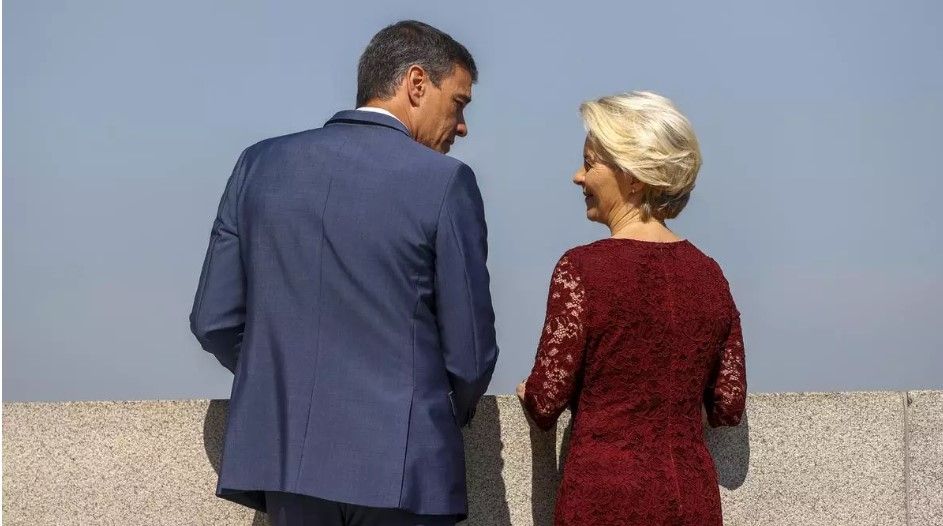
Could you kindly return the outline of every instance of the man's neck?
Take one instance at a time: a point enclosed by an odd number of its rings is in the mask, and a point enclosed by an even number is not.
[[[357,110],[364,111],[372,111],[390,116],[396,119],[408,129],[411,134],[411,129],[407,119],[400,110],[388,101],[383,101],[371,100],[357,108]]]

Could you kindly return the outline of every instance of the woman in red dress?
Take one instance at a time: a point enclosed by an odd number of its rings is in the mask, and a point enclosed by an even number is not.
[[[532,373],[517,391],[535,425],[549,430],[567,405],[574,409],[569,452],[557,498],[555,521],[557,525],[601,526],[722,525],[721,505],[714,464],[704,441],[704,417],[711,426],[738,425],[744,410],[746,391],[744,356],[739,316],[720,266],[689,242],[676,236],[663,222],[677,216],[688,201],[701,161],[697,141],[688,120],[665,98],[648,92],[633,92],[584,103],[580,109],[588,133],[584,148],[584,166],[573,176],[586,198],[587,218],[608,225],[612,237],[566,251],[553,272],[544,327]]]

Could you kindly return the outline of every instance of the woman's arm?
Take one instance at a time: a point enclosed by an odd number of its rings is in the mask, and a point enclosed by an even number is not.
[[[546,319],[540,340],[533,370],[525,383],[518,388],[518,394],[521,398],[527,411],[539,428],[546,430],[552,427],[573,396],[579,371],[582,366],[585,349],[585,337],[586,293],[579,271],[566,253],[554,268],[548,296]]]
[[[727,337],[724,344],[718,363],[704,396],[705,405],[708,423],[713,427],[738,425],[745,409],[746,395],[745,358],[739,313],[731,299],[731,319]]]

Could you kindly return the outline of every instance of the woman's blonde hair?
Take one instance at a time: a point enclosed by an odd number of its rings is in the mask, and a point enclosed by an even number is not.
[[[641,202],[641,214],[643,222],[653,218],[660,220],[675,218],[687,204],[701,164],[699,145],[690,122],[675,107],[669,99],[651,92],[635,91],[584,102],[580,107],[580,112],[587,130],[591,149],[613,168],[628,173],[645,184]]]

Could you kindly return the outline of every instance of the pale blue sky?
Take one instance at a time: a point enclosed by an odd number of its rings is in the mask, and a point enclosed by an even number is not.
[[[742,312],[748,356],[748,381],[753,391],[943,388],[943,222],[940,156],[943,117],[942,4],[935,2],[566,2],[556,7],[544,2],[158,2],[9,0],[3,3],[3,363],[3,398],[11,400],[227,398],[232,376],[198,347],[188,330],[187,317],[219,196],[241,148],[267,137],[319,126],[336,111],[354,103],[356,58],[374,32],[399,18],[418,18],[449,32],[473,52],[481,72],[467,116],[471,132],[451,152],[477,170],[490,231],[492,285],[501,355],[491,392],[509,392],[531,367],[553,264],[566,248],[607,236],[607,230],[584,220],[582,195],[569,181],[580,162],[583,132],[576,108],[585,99],[632,89],[654,90],[673,99],[696,126],[705,160],[691,203],[672,227],[722,263]]]

